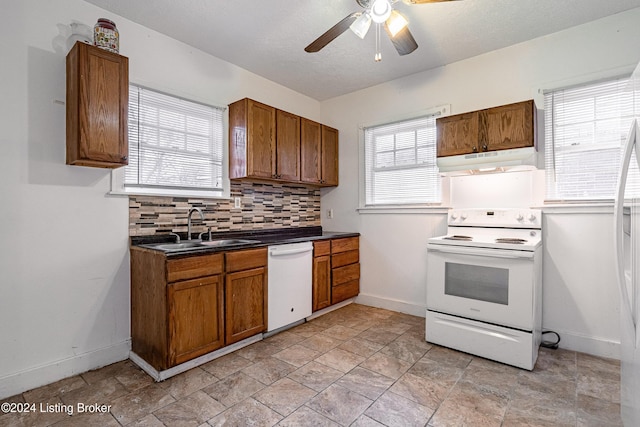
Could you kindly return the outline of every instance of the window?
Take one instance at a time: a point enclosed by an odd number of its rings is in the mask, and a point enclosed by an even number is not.
[[[442,113],[438,110],[417,118],[379,125],[364,128],[364,155],[365,171],[364,184],[364,206],[397,205],[410,205],[436,203],[441,202],[441,182],[436,163],[436,117]]]
[[[128,131],[129,129],[129,165],[124,168],[124,174],[121,178],[120,189],[126,193],[139,194],[188,195],[207,197],[224,196],[223,173],[224,109],[187,100],[135,85],[130,85]]]
[[[614,198],[621,159],[622,149],[629,131],[633,114],[633,97],[628,84],[629,78],[619,78],[560,90],[551,91],[545,94],[545,139],[546,199],[552,201],[609,200]]]

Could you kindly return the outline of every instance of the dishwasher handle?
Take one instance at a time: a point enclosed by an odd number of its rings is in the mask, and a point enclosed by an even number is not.
[[[314,247],[310,247],[300,248],[284,250],[280,250],[277,248],[270,248],[269,255],[273,257],[281,256],[298,254],[312,252]]]

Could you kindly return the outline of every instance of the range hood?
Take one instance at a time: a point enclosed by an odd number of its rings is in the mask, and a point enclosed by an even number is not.
[[[535,169],[537,165],[537,152],[535,147],[526,147],[524,148],[519,148],[493,151],[451,156],[437,158],[437,165],[441,174],[449,175],[470,174],[479,172],[504,171],[512,168],[523,169]]]

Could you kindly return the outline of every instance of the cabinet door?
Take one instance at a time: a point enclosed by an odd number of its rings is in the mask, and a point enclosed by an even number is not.
[[[312,311],[316,311],[331,305],[331,260],[330,256],[322,256],[313,258],[313,282],[312,305]]]
[[[87,166],[115,168],[128,164],[128,58],[78,41],[67,57],[67,122],[67,164]]]
[[[276,160],[277,164],[276,169],[276,178],[289,181],[300,181],[300,139],[301,133],[299,116],[279,110],[277,110],[276,121],[276,143],[277,151]]]
[[[267,284],[266,267],[261,267],[227,274],[225,284],[225,341],[227,345],[237,342],[266,330],[267,324]]]
[[[257,102],[249,99],[247,107],[247,175],[252,177],[265,178],[274,178],[276,171],[276,149],[275,140],[276,112],[275,108]]]
[[[338,130],[322,125],[322,150],[321,171],[322,173],[321,184],[325,186],[338,186]]]
[[[534,134],[534,130],[535,108],[533,100],[483,110],[479,112],[479,135],[480,145],[479,149],[483,151],[491,151],[534,146],[535,141]]]
[[[470,113],[460,114],[436,119],[437,135],[437,157],[443,157],[457,155],[467,154],[480,151],[478,144],[478,112],[472,112]]]
[[[303,118],[301,120],[301,181],[316,184],[320,183],[322,176],[321,172],[322,146],[322,124]]]
[[[223,292],[221,275],[216,275],[193,280],[173,283],[168,286],[169,326],[169,366],[173,366],[218,349],[224,345],[223,324]]]

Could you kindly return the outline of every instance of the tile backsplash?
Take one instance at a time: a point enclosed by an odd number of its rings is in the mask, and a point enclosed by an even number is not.
[[[290,227],[321,226],[320,190],[313,187],[245,182],[231,182],[231,199],[213,199],[145,196],[129,196],[129,236],[149,236],[171,232],[187,233],[187,216],[190,208],[198,207],[204,212],[204,225],[197,214],[192,215],[192,233],[206,232],[208,226],[212,227],[212,231],[243,231]],[[235,197],[240,197],[242,202],[241,208],[234,208]]]

